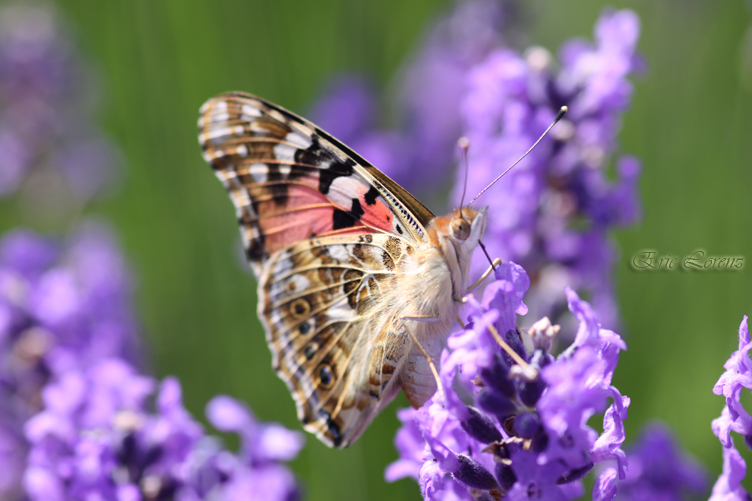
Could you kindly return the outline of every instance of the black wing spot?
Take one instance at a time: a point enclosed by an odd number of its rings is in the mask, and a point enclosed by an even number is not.
[[[307,360],[310,360],[315,356],[317,349],[316,347],[312,345],[307,345],[304,351],[305,356]]]
[[[328,412],[322,410],[318,413],[325,421],[327,429],[331,433],[333,441],[333,445],[339,448],[342,442],[342,437],[339,425],[333,420]]]
[[[360,203],[360,199],[354,198],[352,200],[352,205],[351,210],[350,212],[351,216],[357,220],[359,220],[361,216],[365,213]]]
[[[371,186],[368,192],[365,194],[364,199],[367,205],[374,205],[376,202],[378,195],[379,197],[379,192],[377,188],[373,186]]]
[[[336,230],[352,227],[356,224],[356,219],[346,212],[339,209],[335,209],[333,213],[333,229]]]
[[[328,194],[330,188],[333,181],[338,177],[353,175],[354,171],[353,167],[337,160],[323,161],[322,163],[329,163],[328,168],[321,169],[319,173],[319,191],[323,194]]]
[[[397,232],[402,235],[403,233],[403,231],[400,225],[398,223],[395,227]]]
[[[325,389],[329,389],[333,384],[334,380],[334,376],[333,376],[331,367],[327,364],[321,364],[319,368],[319,379],[320,383]]]
[[[301,335],[306,335],[310,330],[310,324],[307,322],[302,322],[299,327],[299,331]],[[306,356],[308,356],[307,351],[306,352]]]

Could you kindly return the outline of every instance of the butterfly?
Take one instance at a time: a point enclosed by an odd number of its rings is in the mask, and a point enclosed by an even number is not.
[[[200,109],[199,140],[203,155],[225,187],[235,207],[247,258],[258,280],[258,315],[265,329],[276,373],[289,386],[303,427],[331,447],[347,447],[356,441],[380,411],[403,390],[412,406],[421,407],[437,390],[434,361],[439,357],[443,343],[457,318],[463,297],[468,290],[471,257],[487,225],[487,209],[475,210],[467,206],[439,218],[406,190],[345,145],[310,122],[270,102],[246,93],[230,92],[210,99]]]

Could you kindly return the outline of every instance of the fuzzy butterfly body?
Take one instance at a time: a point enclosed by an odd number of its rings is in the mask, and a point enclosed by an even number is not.
[[[251,95],[236,92],[223,94],[208,101],[200,110],[199,139],[204,156],[226,188],[234,204],[248,260],[258,279],[258,315],[264,325],[275,369],[291,391],[303,426],[331,447],[349,446],[359,437],[376,414],[403,389],[412,405],[418,408],[435,393],[436,385],[426,354],[435,360],[459,310],[457,299],[466,293],[471,256],[486,226],[486,212],[467,208],[438,218],[409,193],[361,157],[313,124],[271,103]]]

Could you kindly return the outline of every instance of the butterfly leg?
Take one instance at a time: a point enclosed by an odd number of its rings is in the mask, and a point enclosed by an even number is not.
[[[407,320],[411,320],[423,322],[436,322],[440,320],[439,317],[430,315],[413,315],[409,316],[404,316],[400,318],[406,331],[421,353],[428,364],[436,382],[441,400],[445,400],[445,393],[436,366],[433,361],[433,359],[404,321]]]
[[[501,258],[496,258],[491,265],[481,276],[478,280],[469,286],[467,292],[469,293],[480,285],[498,266],[502,264]]]

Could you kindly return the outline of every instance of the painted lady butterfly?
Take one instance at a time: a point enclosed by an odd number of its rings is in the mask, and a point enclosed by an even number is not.
[[[438,218],[407,191],[346,146],[305,119],[260,98],[235,91],[211,99],[200,109],[199,137],[204,157],[226,188],[234,204],[247,256],[258,279],[258,311],[273,357],[273,367],[292,392],[303,426],[331,447],[345,447],[355,442],[378,412],[403,389],[412,406],[421,407],[437,389],[432,359],[436,359],[460,309],[461,299],[468,291],[471,256],[483,233],[487,222],[487,208],[477,211],[468,207]]]

